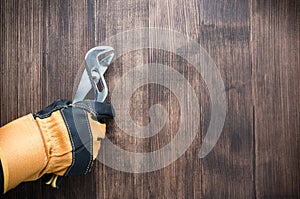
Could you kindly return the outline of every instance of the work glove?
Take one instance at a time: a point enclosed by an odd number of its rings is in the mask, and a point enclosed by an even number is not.
[[[43,176],[47,183],[53,187],[58,187],[63,177],[66,176],[85,174],[89,172],[92,166],[93,161],[97,157],[100,146],[100,140],[105,137],[106,128],[105,119],[113,119],[113,110],[111,104],[94,101],[85,100],[73,104],[69,101],[59,99],[44,109],[34,114],[29,114],[13,121],[0,128],[0,192],[4,193],[15,187],[22,182],[36,180]]]

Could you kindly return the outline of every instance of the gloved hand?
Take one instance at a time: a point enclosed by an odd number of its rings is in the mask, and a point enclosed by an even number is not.
[[[85,174],[91,170],[93,160],[97,157],[100,146],[100,139],[105,137],[106,126],[104,122],[106,118],[113,119],[113,112],[111,104],[92,101],[83,101],[72,104],[70,101],[58,99],[48,107],[35,114],[29,114],[13,121],[0,128],[0,158],[2,165],[2,170],[0,165],[0,192],[4,193],[15,187],[22,182],[35,180],[43,176],[47,177],[47,183],[54,187],[58,187],[64,175],[65,176]]]

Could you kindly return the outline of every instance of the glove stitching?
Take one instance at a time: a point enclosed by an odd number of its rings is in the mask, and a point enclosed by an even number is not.
[[[74,155],[74,151],[75,147],[73,142],[71,132],[65,116],[63,112],[61,111],[60,111],[62,116],[63,116],[65,123],[68,129],[68,133],[71,141],[72,147],[72,163],[68,169],[65,174],[65,176],[68,175],[71,169],[74,165],[75,161],[73,160],[75,159]]]
[[[39,132],[40,137],[39,137],[41,141],[44,148],[45,148],[45,141],[42,136],[41,131],[38,125],[35,120],[31,117],[30,116],[30,120],[37,132]],[[46,151],[42,151],[44,152],[44,161],[43,166],[40,171],[39,171],[37,175],[40,175],[47,165],[47,160],[48,162],[47,155]],[[35,176],[38,177],[40,176]]]
[[[89,150],[91,157],[89,163],[86,169],[85,174],[87,174],[91,165],[93,158],[93,151],[92,140],[93,142],[92,132],[90,126],[90,124],[88,120],[88,114],[85,112],[84,111],[85,116],[84,118],[86,119],[88,126],[87,124],[88,128],[90,137],[90,152]]]

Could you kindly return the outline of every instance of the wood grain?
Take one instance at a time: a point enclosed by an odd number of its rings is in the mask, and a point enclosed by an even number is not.
[[[85,54],[90,48],[94,46],[94,28],[95,24],[94,17],[94,1],[52,1],[43,1],[43,17],[44,21],[43,28],[43,69],[42,73],[43,81],[43,107],[58,98],[67,99],[72,99],[73,86],[76,75],[83,61]],[[55,197],[60,198],[96,198],[95,184],[89,183],[93,178],[93,174],[91,173],[81,178],[76,177],[72,178],[66,178],[62,184],[60,189],[56,191],[48,187],[43,186],[43,197],[47,198],[51,198]]]
[[[228,103],[228,112],[221,137],[210,154],[203,159],[198,159],[198,153],[210,122],[211,106],[209,93],[201,76],[190,63],[175,54],[157,49],[141,49],[126,54],[114,61],[105,75],[110,90],[114,89],[118,80],[129,70],[138,65],[150,63],[157,63],[171,66],[188,80],[199,99],[200,109],[200,128],[193,143],[179,159],[161,170],[140,174],[126,173],[112,169],[97,161],[91,173],[85,176],[66,177],[58,191],[44,185],[41,181],[23,183],[15,189],[8,192],[3,198],[300,198],[300,134],[300,95],[299,91],[300,79],[300,40],[300,3],[296,0],[286,1],[258,0],[224,1],[208,0],[168,0],[162,1],[130,0],[126,1],[118,0],[45,0],[41,1],[33,0],[24,1],[12,0],[2,0],[0,4],[0,48],[0,126],[22,115],[40,110],[57,98],[71,99],[73,94],[74,79],[88,49],[97,45],[106,39],[124,31],[144,27],[160,27],[174,30],[184,34],[200,43],[215,62],[224,81]],[[146,139],[136,138],[126,134],[113,122],[109,122],[107,136],[113,143],[126,150],[134,152],[148,152],[156,150],[169,143],[176,134],[180,116],[180,105],[172,91],[162,86],[150,84],[137,89],[132,96],[130,111],[132,117],[138,124],[145,125],[149,122],[148,110],[151,105],[159,103],[169,112],[168,120],[165,126],[157,135]],[[187,132],[193,128],[185,127]],[[127,86],[124,92],[131,90]],[[183,87],[182,96],[186,94]],[[142,42],[136,39],[134,43]],[[135,166],[134,159],[131,166]]]
[[[1,14],[5,20],[1,25],[1,77],[1,125],[2,125],[18,117],[41,108],[41,99],[42,81],[41,83],[42,51],[41,39],[42,33],[42,27],[41,6],[40,2],[26,1],[28,2],[11,1],[9,2],[1,2]],[[22,193],[26,193],[29,195],[43,195],[40,189],[36,190],[35,187],[41,187],[40,181],[20,186],[18,191],[11,192],[9,197],[16,198],[23,197]],[[20,15],[17,13],[27,13],[24,15]]]
[[[160,196],[164,197],[179,198],[200,198],[202,193],[202,169],[201,160],[197,158],[201,143],[202,130],[208,127],[204,125],[205,121],[209,116],[204,113],[209,110],[210,104],[209,100],[201,98],[199,101],[200,107],[200,115],[201,119],[200,123],[201,129],[199,129],[194,141],[186,153],[175,162],[156,173],[160,181],[155,182],[153,177],[152,187],[158,190]],[[190,38],[198,41],[199,31],[199,18],[198,3],[193,1],[187,1],[177,0],[175,1],[159,1],[150,3],[149,26],[152,27],[157,27],[177,31],[188,36]],[[151,49],[149,53],[149,63],[160,63],[171,67],[177,71],[188,80],[195,92],[199,99],[202,95],[207,97],[207,90],[200,75],[192,65],[182,58],[172,53],[155,49]],[[176,101],[180,100],[171,96],[167,99],[167,103],[166,107],[171,107],[175,114],[172,114],[170,119],[171,123],[167,126],[167,130],[164,132],[160,132],[160,136],[165,135],[169,135],[169,137],[173,137],[179,127],[179,120],[178,116],[184,117],[180,111],[182,105],[177,105]],[[187,92],[184,85],[175,85],[180,89],[182,94],[180,98],[184,99],[187,94]],[[167,88],[160,88],[160,90],[151,92],[157,92],[156,96],[158,101],[162,100],[163,97],[159,95]],[[185,132],[189,133],[192,128],[188,126],[185,128]],[[169,44],[170,48],[174,48],[176,40],[174,43]],[[175,87],[174,83],[170,82],[169,88]],[[193,121],[193,125],[197,125],[199,121]],[[188,101],[183,106],[188,107]],[[154,43],[158,41],[150,41]],[[156,32],[159,36],[159,31]]]
[[[299,88],[300,83],[299,78],[300,73],[299,66],[299,40],[300,14],[299,16],[300,5],[299,1],[290,1],[286,2],[280,1],[256,1],[252,6],[252,53],[254,93],[255,121],[255,131],[256,145],[255,149],[256,157],[256,189],[258,198],[300,198],[299,188],[300,186],[299,132],[300,123],[299,114],[300,113]]]
[[[106,39],[124,31],[148,26],[148,1],[144,0],[134,0],[130,1],[114,0],[108,0],[106,1],[97,1],[96,6],[96,40],[98,44]],[[136,174],[117,171],[97,162],[95,165],[96,174],[97,198],[149,198],[152,193],[148,190],[143,188],[151,186],[150,185],[147,174]],[[116,60],[114,64],[112,64],[106,74],[107,83],[110,90],[114,89],[116,83],[127,71],[136,66],[147,62],[148,58],[147,51],[140,50],[136,52],[125,55]],[[114,123],[110,123],[111,127],[108,129],[109,133],[108,137],[118,146],[127,150],[134,152],[139,150],[143,150],[144,146],[142,141],[129,136],[118,128]],[[146,94],[140,102],[144,108],[148,106],[148,98]],[[147,88],[145,87],[140,89],[140,96],[147,93]],[[148,120],[146,115],[140,115],[144,120]],[[124,105],[122,108],[126,109],[129,108]],[[124,92],[131,89],[127,88]],[[134,42],[140,42],[135,40]],[[141,98],[136,99],[140,100]]]
[[[251,70],[250,37],[250,25],[249,21],[250,13],[250,5],[248,1],[204,1],[199,4],[200,14],[200,42],[212,57],[220,71],[225,85],[228,103],[228,110],[225,123],[221,137],[214,149],[208,156],[203,159],[203,198],[252,198],[254,195],[254,173],[253,162],[254,158],[253,153],[254,148],[253,137],[252,99]]]

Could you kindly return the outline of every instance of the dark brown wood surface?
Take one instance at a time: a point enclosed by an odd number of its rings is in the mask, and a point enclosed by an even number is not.
[[[3,198],[300,198],[300,32],[300,2],[296,0],[285,1],[259,0],[224,1],[208,0],[164,0],[158,1],[136,0],[59,0],[28,1],[4,0],[0,2],[1,39],[0,60],[0,126],[14,119],[30,112],[36,112],[58,98],[72,99],[74,79],[87,51],[104,40],[124,31],[144,27],[160,27],[178,31],[199,42],[215,62],[224,81],[228,105],[228,110],[223,130],[219,140],[209,155],[202,159],[198,159],[198,153],[209,124],[210,116],[210,97],[206,86],[201,77],[185,59],[168,52],[155,49],[141,49],[124,55],[113,62],[105,76],[110,89],[114,88],[118,79],[130,69],[140,64],[155,63],[169,65],[182,74],[190,83],[199,99],[200,109],[200,128],[193,143],[179,159],[161,170],[140,174],[126,173],[112,169],[97,161],[91,173],[85,176],[67,177],[58,191],[44,185],[41,181],[23,183],[6,194]],[[159,103],[171,113],[164,129],[152,138],[142,139],[129,136],[120,130],[113,121],[108,124],[108,138],[123,149],[135,152],[147,152],[156,150],[165,145],[174,137],[180,115],[180,108],[172,92],[161,86],[151,84],[140,88],[132,96],[131,114],[138,124],[145,124],[149,123],[148,110],[151,105]]]

